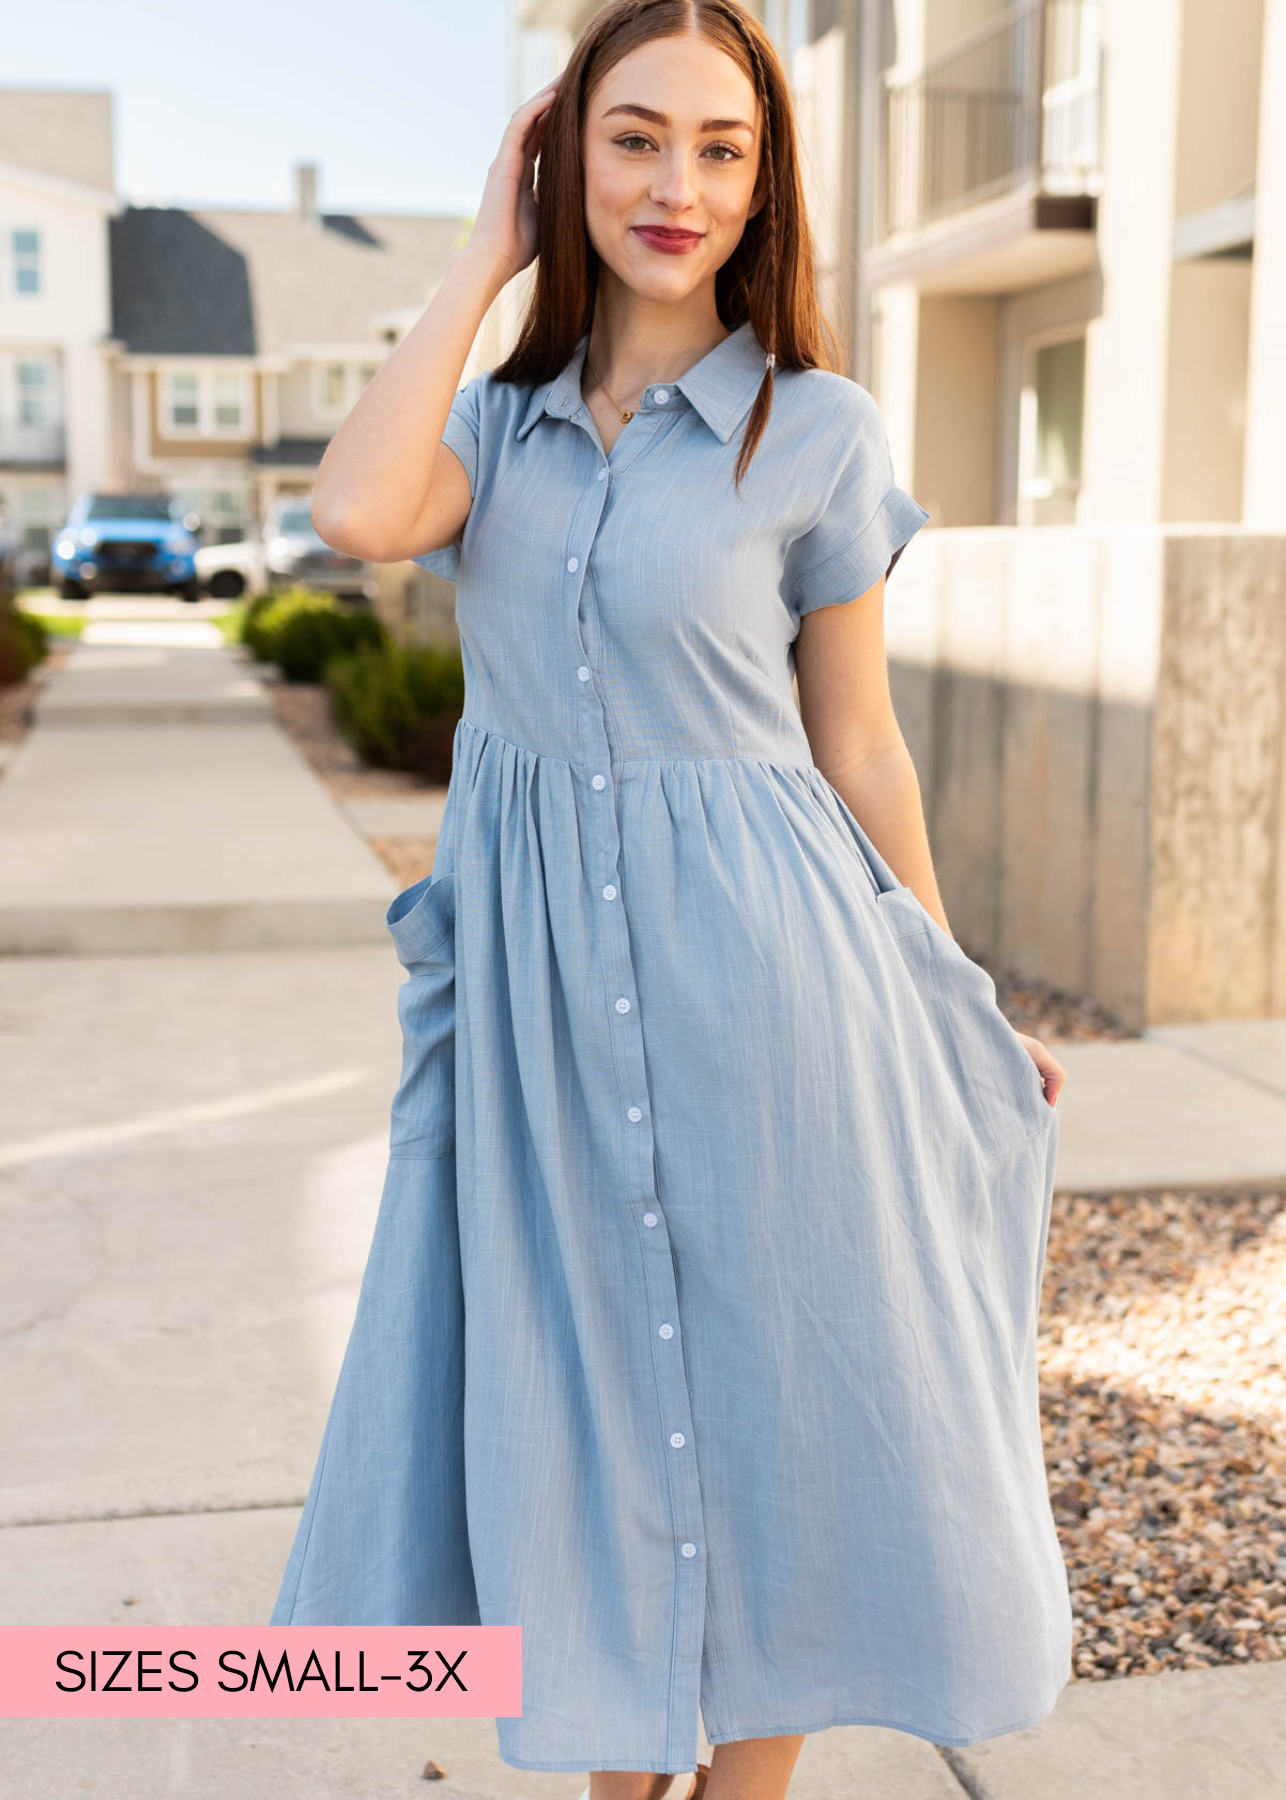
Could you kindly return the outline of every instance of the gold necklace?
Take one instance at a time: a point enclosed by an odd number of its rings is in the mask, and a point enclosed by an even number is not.
[[[618,412],[622,424],[628,423],[635,414],[632,410],[622,409],[619,404],[609,393],[601,376],[595,368],[586,350],[585,360],[595,378],[612,405]]]

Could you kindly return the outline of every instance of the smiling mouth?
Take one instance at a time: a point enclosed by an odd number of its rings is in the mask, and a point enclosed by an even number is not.
[[[676,242],[696,241],[704,234],[691,230],[644,224],[631,227],[632,230]]]

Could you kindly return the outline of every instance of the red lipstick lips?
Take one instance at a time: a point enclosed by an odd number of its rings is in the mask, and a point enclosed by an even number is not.
[[[638,226],[630,228],[634,234],[651,247],[667,254],[682,254],[693,250],[701,241],[703,234],[690,230],[657,226]]]

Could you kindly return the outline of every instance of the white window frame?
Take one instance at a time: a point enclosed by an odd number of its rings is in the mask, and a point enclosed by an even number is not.
[[[1020,528],[1036,525],[1035,504],[1047,496],[1034,474],[1037,434],[1036,360],[1038,351],[1051,346],[1080,339],[1085,341],[1086,383],[1082,390],[1082,409],[1088,382],[1088,322],[1036,331],[1024,336],[1022,350],[1022,381],[1019,412],[1018,469],[1015,522]],[[1085,482],[1084,462],[1074,497],[1075,522],[1079,522]],[[1084,452],[1084,420],[1082,416],[1082,457]]]
[[[321,419],[338,420],[345,418],[381,365],[379,358],[367,358],[354,361],[344,357],[332,357],[315,361],[312,365],[312,403],[315,416]],[[328,374],[335,369],[343,369],[343,398],[338,404],[327,399],[326,390]],[[363,380],[365,370],[371,373]]]
[[[159,433],[167,439],[197,438],[241,440],[254,439],[252,370],[244,367],[227,368],[209,365],[171,364],[160,369]],[[190,423],[175,421],[175,378],[195,381],[195,421]],[[226,402],[220,398],[220,388],[227,382],[236,382],[239,419],[235,425],[218,422],[217,411]]]
[[[7,245],[9,257],[9,289],[14,298],[33,299],[41,297],[44,291],[42,276],[42,234],[40,228],[34,225],[20,226],[10,226],[7,235]],[[31,235],[35,240],[34,248],[20,250],[18,246],[19,236]],[[35,276],[35,286],[27,287],[21,286],[21,276],[29,274]]]
[[[60,431],[64,425],[60,360],[56,352],[34,348],[16,348],[0,354],[0,433],[19,441],[25,437]],[[22,364],[36,365],[44,371],[36,391],[43,395],[45,416],[35,421],[24,421],[20,415],[24,385],[19,377]]]

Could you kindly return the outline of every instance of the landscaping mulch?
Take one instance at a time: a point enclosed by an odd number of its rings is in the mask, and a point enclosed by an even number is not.
[[[0,742],[12,744],[20,742],[26,735],[34,720],[34,705],[41,686],[45,679],[63,664],[75,646],[70,643],[55,643],[41,662],[32,669],[24,681],[0,686]]]
[[[975,957],[995,980],[997,1005],[1016,1030],[1046,1042],[1054,1038],[1084,1041],[1136,1038],[1139,1031],[1128,1026],[1095,1001],[1087,997],[1068,993],[1049,984],[992,965],[984,957]]]
[[[367,840],[403,889],[432,873],[436,839],[405,837],[372,837]]]
[[[1068,1567],[1075,1625],[1074,1678],[1093,1680],[1286,1657],[1286,1194],[1172,1192],[1055,1196],[1048,1243],[1039,1347],[1045,1451],[1054,1517]]]
[[[322,684],[270,682],[266,685],[277,721],[313,768],[335,800],[378,799],[394,796],[421,795],[436,790],[408,771],[374,768],[363,762],[341,733],[333,717],[328,690]]]

